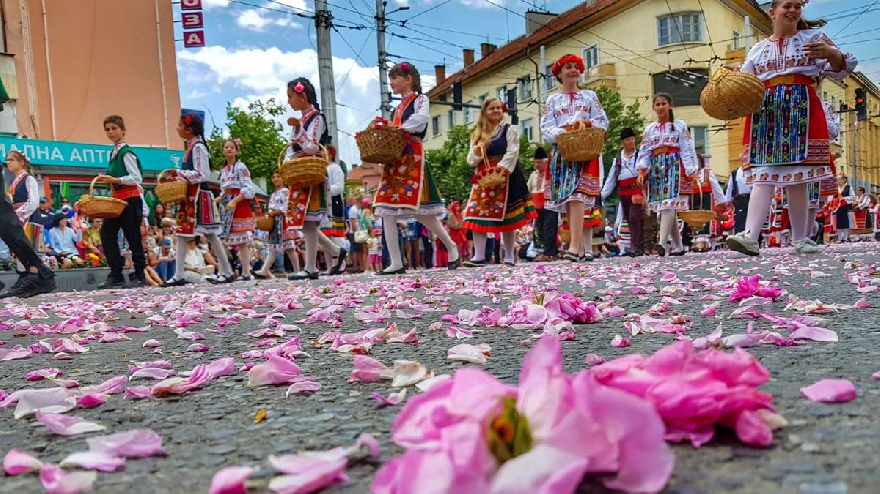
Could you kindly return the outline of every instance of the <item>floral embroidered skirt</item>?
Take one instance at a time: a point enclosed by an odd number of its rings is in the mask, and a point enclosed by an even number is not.
[[[225,195],[220,204],[221,230],[220,234],[221,239],[225,245],[230,246],[240,245],[249,243],[252,239],[256,228],[256,219],[254,216],[250,201],[244,199],[239,201],[232,212],[226,212],[226,206],[240,194],[237,193]]]
[[[187,198],[182,202],[178,204],[177,219],[177,235],[187,237],[202,235],[219,234],[221,230],[219,210],[214,202],[214,196],[212,191],[201,189],[199,184],[189,184]]]
[[[601,194],[600,163],[598,158],[588,162],[566,162],[561,156],[555,144],[552,150],[552,156],[548,168],[545,182],[544,203],[545,209],[561,212],[565,212],[567,203],[574,201],[582,201],[588,210],[596,204],[596,198]]]
[[[513,171],[508,174],[506,182],[493,187],[485,188],[474,183],[464,214],[463,228],[470,230],[485,233],[494,232],[515,231],[526,225],[537,216],[525,179],[518,165]],[[489,166],[496,166],[500,158],[489,158]]]
[[[430,165],[424,160],[424,152],[421,141],[415,140],[410,140],[402,158],[395,163],[385,165],[383,170],[382,175],[374,200],[374,215],[378,217],[410,217],[418,215],[431,216],[442,218],[446,215],[446,209],[436,183],[432,174]]]
[[[689,209],[689,197],[680,193],[686,179],[681,156],[678,148],[664,147],[653,150],[647,173],[648,179],[648,206],[651,211],[658,212],[665,210],[672,210],[677,211]]]
[[[746,120],[744,142],[748,150],[749,167],[745,169],[745,178],[747,185],[762,184],[784,186],[825,180],[833,177],[826,117],[821,103],[807,76],[780,76],[765,82],[765,96],[762,108]]]

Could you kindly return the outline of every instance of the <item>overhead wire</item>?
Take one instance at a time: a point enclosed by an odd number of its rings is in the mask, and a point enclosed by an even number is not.
[[[842,28],[835,34],[835,37],[855,22],[859,18],[864,14],[869,11],[872,7],[880,3],[880,0],[875,0],[852,19]]]

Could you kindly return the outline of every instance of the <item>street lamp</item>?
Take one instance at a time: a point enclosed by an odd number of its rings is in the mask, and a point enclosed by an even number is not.
[[[410,6],[402,6],[398,8],[389,12],[384,13],[386,16],[397,12],[402,11],[409,10]],[[383,5],[387,6],[387,2],[383,2]]]

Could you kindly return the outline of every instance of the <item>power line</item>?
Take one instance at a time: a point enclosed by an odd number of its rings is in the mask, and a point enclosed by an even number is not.
[[[355,55],[356,59],[362,62],[365,67],[370,66],[361,58],[361,54],[365,48],[367,43],[370,39],[369,36],[365,36],[364,41],[362,45],[359,50],[357,50]],[[354,68],[358,64],[354,63],[352,65],[346,73],[341,82],[338,91],[341,92],[345,85],[350,75]],[[337,33],[346,45],[354,51],[355,51],[353,47],[341,33],[333,25],[333,28]]]
[[[410,20],[414,19],[427,13],[431,11],[441,7],[451,2],[453,0],[444,0],[444,1],[425,10],[418,13],[417,13],[408,19],[404,21],[401,21],[404,23]]]
[[[875,0],[852,19],[842,28],[834,35],[836,36],[846,29],[865,13],[869,11],[872,7],[879,3],[880,3],[880,0]]]

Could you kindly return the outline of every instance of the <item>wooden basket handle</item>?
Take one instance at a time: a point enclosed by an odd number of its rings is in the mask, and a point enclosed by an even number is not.
[[[277,162],[279,166],[279,168],[283,161],[283,158],[288,148],[292,146],[292,142],[288,142],[282,149],[278,157]]]
[[[584,130],[588,128],[585,122],[580,120],[579,120],[575,122],[575,128],[572,130],[577,131]]]
[[[162,171],[157,175],[156,182],[158,184],[162,182],[162,177],[168,172],[172,170],[173,169],[167,169]]]
[[[89,196],[94,197],[94,187],[96,182],[99,177],[100,176],[95,176],[92,180],[90,185],[89,192]]]

